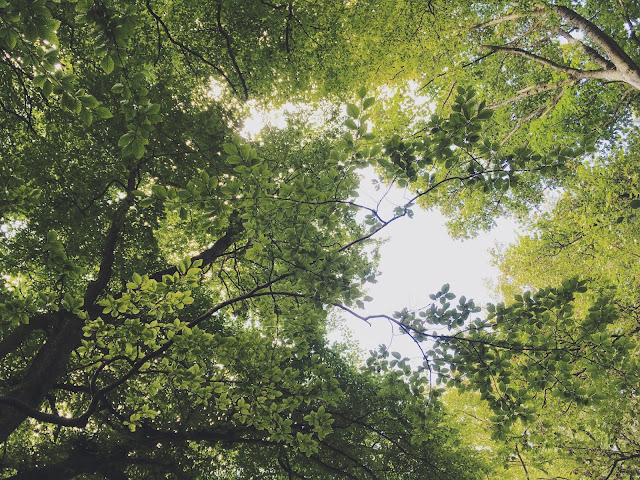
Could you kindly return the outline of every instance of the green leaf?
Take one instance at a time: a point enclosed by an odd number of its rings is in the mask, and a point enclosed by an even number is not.
[[[118,82],[113,85],[111,89],[112,92],[118,94],[122,93],[124,90],[124,86],[122,83]]]
[[[109,74],[113,71],[115,66],[114,61],[110,55],[107,55],[100,60],[100,64],[105,73]]]
[[[375,102],[375,98],[374,97],[370,97],[366,99],[365,99],[363,103],[363,109],[367,109],[372,106]]]
[[[92,123],[93,119],[93,115],[90,110],[89,110],[85,108],[81,110],[80,115],[81,120],[85,125],[90,126]]]
[[[478,119],[488,119],[492,117],[494,113],[495,112],[491,109],[485,109],[481,111],[480,111],[477,116]]]
[[[359,118],[360,111],[358,107],[354,104],[350,103],[348,104],[347,105],[347,114],[351,117],[355,119]]]
[[[80,101],[85,108],[93,109],[97,107],[99,104],[98,100],[93,96],[91,95],[85,94],[78,97]]]
[[[357,94],[359,99],[363,99],[366,96],[367,90],[364,86],[362,86],[358,89]]]
[[[39,75],[41,74],[34,76],[33,81],[34,86],[40,88],[44,86],[47,79],[46,75]]]
[[[90,8],[93,4],[93,0],[78,0],[75,7],[76,12],[81,13],[86,13]]]
[[[156,115],[160,112],[160,108],[161,108],[160,104],[155,103],[151,103],[145,110],[146,115]]]
[[[8,30],[6,34],[5,39],[6,45],[9,50],[12,50],[16,46],[18,38],[17,34],[11,30]]]
[[[358,127],[354,120],[350,118],[348,118],[344,123],[347,127],[353,130],[358,130]]]
[[[42,92],[45,98],[50,96],[53,91],[53,84],[48,80],[47,79],[42,88]]]
[[[146,150],[145,145],[144,139],[140,137],[138,137],[130,144],[131,146],[131,150],[132,154],[136,159],[140,159],[143,157]]]
[[[154,185],[150,188],[152,188],[153,195],[154,194],[160,198],[163,199],[167,198],[167,191],[165,187],[161,185]]]
[[[105,107],[100,106],[96,108],[95,108],[94,112],[99,118],[104,119],[108,119],[113,117],[113,115],[110,111],[110,110]]]
[[[63,108],[74,113],[80,113],[82,106],[80,102],[76,99],[70,95],[68,93],[64,92],[61,99],[61,103]]]
[[[118,142],[118,147],[123,147],[129,145],[135,138],[135,133],[132,131],[128,131],[128,132],[121,136]]]

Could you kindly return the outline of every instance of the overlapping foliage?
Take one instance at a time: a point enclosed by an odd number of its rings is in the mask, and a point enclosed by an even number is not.
[[[624,2],[539,5],[467,2],[292,2],[18,1],[0,0],[1,153],[0,424],[3,478],[473,478],[501,474],[499,459],[516,455],[526,478],[533,467],[564,477],[616,478],[637,473],[637,333],[635,256],[637,133],[629,124],[638,87],[637,7]],[[502,260],[515,299],[482,311],[469,299],[455,297],[446,284],[426,309],[386,315],[362,315],[365,285],[376,278],[374,243],[377,233],[412,213],[414,203],[440,208],[451,217],[453,233],[470,236],[506,212],[524,216],[543,201],[545,189],[561,186],[565,193],[552,212],[538,220],[539,237],[524,240]],[[353,320],[391,321],[414,339],[424,359],[421,367],[383,346],[360,368],[325,342],[327,318],[332,310],[347,312]],[[236,136],[243,100],[334,100],[336,113],[321,129],[293,117],[285,129],[264,131],[253,143]],[[411,189],[414,197],[388,217],[357,202],[358,168],[373,165],[387,182]],[[458,390],[490,425],[494,440],[472,439],[440,401],[445,388]],[[407,80],[419,81],[437,111],[426,120],[399,95],[376,104],[373,87]],[[227,89],[217,100],[209,92],[212,79]]]

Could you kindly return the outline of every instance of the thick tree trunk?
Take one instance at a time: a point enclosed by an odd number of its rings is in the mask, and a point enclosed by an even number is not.
[[[64,374],[70,356],[73,350],[79,346],[81,341],[84,322],[74,315],[67,314],[60,320],[59,325],[50,336],[34,358],[17,387],[12,390],[6,397],[13,399],[30,408],[37,409],[60,376]],[[0,442],[4,442],[21,423],[28,418],[28,412],[0,403]]]

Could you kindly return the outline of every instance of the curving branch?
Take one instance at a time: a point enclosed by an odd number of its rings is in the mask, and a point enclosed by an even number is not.
[[[202,267],[208,266],[225,253],[228,248],[233,244],[237,237],[244,229],[242,224],[238,217],[238,213],[234,211],[231,215],[229,220],[230,224],[228,229],[224,236],[219,239],[208,249],[191,258],[191,262],[202,260]],[[149,278],[157,281],[161,281],[164,275],[172,275],[179,270],[174,266],[151,274]]]
[[[240,80],[243,89],[244,95],[244,101],[248,100],[249,96],[247,86],[242,72],[236,60],[236,58],[232,48],[231,39],[229,35],[226,31],[222,25],[221,18],[222,4],[222,0],[219,0],[216,15],[217,26],[219,31],[225,39],[226,44],[228,53],[233,65],[234,69]]]
[[[22,122],[26,124],[28,128],[33,134],[37,135],[37,133],[33,126],[30,118],[26,117],[11,109],[6,106],[5,103],[0,100],[0,109],[6,113],[12,115]]]
[[[337,252],[342,252],[352,247],[353,246],[369,239],[388,226],[399,219],[409,214],[409,209],[408,205],[417,203],[416,202],[421,198],[433,191],[437,189],[442,185],[449,182],[456,181],[464,182],[484,174],[502,172],[502,170],[493,170],[473,173],[463,176],[455,176],[447,177],[435,183],[425,190],[417,193],[406,203],[402,214],[396,215],[385,221],[380,221],[381,225],[369,233],[350,242],[338,249]],[[529,170],[520,170],[524,172]]]
[[[293,12],[293,4],[292,0],[288,1],[288,14],[286,18],[285,35],[285,49],[288,56],[291,52],[290,42],[291,32],[291,21],[294,17]]]
[[[239,94],[233,83],[221,68],[205,58],[199,53],[192,49],[173,37],[167,25],[157,13],[151,8],[150,0],[146,0],[146,6],[147,10],[156,21],[162,27],[170,42],[178,47],[183,51],[197,58],[205,64],[213,68],[218,74],[222,76],[235,94]]]
[[[524,471],[525,476],[527,480],[530,480],[530,478],[528,470],[523,458],[521,455],[520,451],[519,451],[517,443],[515,445],[515,451]]]
[[[613,38],[599,28],[593,23],[576,12],[564,6],[557,5],[553,7],[560,17],[584,31],[585,35],[601,47],[610,58],[619,70],[622,64],[637,71],[638,67],[635,63],[619,45]]]
[[[105,238],[105,242],[103,247],[100,266],[97,278],[89,283],[84,296],[84,304],[85,308],[89,308],[103,291],[106,287],[111,278],[113,265],[115,260],[115,249],[126,213],[134,201],[134,197],[132,193],[136,186],[136,180],[138,173],[138,168],[134,168],[129,172],[127,184],[127,195],[122,202],[116,211],[114,218]]]
[[[518,91],[515,96],[501,102],[488,106],[487,109],[496,109],[518,101],[550,91],[565,87],[577,83],[576,79],[570,78],[558,82],[533,85],[525,88]]]
[[[23,324],[18,326],[10,333],[4,337],[0,343],[0,360],[2,359],[12,352],[19,348],[22,343],[36,330],[44,330],[55,320],[54,315],[50,313],[36,315],[31,318],[28,324]]]
[[[619,463],[629,460],[640,458],[640,453],[636,454],[634,454],[621,457],[618,458],[614,460],[610,470],[608,474],[604,479],[605,480],[609,480],[615,471]]]
[[[527,116],[521,118],[513,129],[501,140],[500,145],[501,147],[505,145],[518,131],[525,123],[537,117],[540,118],[544,118],[558,103],[563,96],[566,90],[561,89],[559,93],[547,104],[543,104],[541,105]]]
[[[84,321],[68,312],[59,312],[55,328],[35,356],[26,370],[20,382],[4,397],[0,401],[0,441],[6,440],[21,423],[33,414],[39,414],[37,409],[45,398],[57,378],[64,374],[68,359],[72,352],[80,342]]]
[[[60,421],[60,425],[71,426],[70,419],[40,412],[38,408],[58,378],[63,375],[71,353],[81,342],[84,320],[73,313],[62,311],[51,313],[49,319],[55,324],[44,344],[34,356],[19,382],[0,402],[3,406],[0,410],[0,441],[4,441],[26,418],[31,417],[45,421]],[[110,281],[115,257],[115,249],[126,213],[135,199],[131,192],[135,189],[139,166],[135,166],[129,173],[127,183],[127,195],[117,209],[104,241],[98,277],[89,283],[84,296],[84,308],[89,310]],[[12,341],[17,341],[19,335],[25,335],[21,332],[16,334]]]
[[[610,117],[609,121],[604,124],[603,127],[607,128],[614,124],[618,117],[618,115],[623,106],[628,106],[637,100],[640,93],[633,88],[629,86],[622,94],[618,102],[617,102],[614,110]]]
[[[179,331],[174,338],[167,341],[161,346],[133,363],[129,371],[113,382],[97,390],[92,397],[88,406],[82,414],[76,417],[68,418],[42,412],[35,407],[40,403],[24,401],[14,395],[0,398],[0,404],[12,407],[13,411],[20,412],[21,418],[20,423],[28,416],[43,422],[68,427],[84,428],[93,414],[97,411],[100,402],[105,395],[121,386],[136,375],[140,371],[144,364],[162,355],[174,345],[176,337],[183,334]],[[254,298],[266,296],[276,296],[302,298],[307,296],[295,292],[267,290],[270,286],[291,276],[291,274],[285,274],[257,287],[245,294],[232,298],[220,303],[187,324],[188,329],[194,328],[224,308],[233,304]],[[43,388],[49,390],[46,384]],[[79,331],[82,332],[80,323]]]
[[[563,73],[576,80],[591,79],[625,83],[640,91],[640,67],[613,38],[589,20],[570,8],[559,5],[549,7],[562,19],[580,30],[606,54],[607,58],[588,45],[574,38],[568,32],[556,27],[553,32],[562,36],[567,41],[581,49],[601,69],[589,70],[573,68],[521,48],[502,45],[480,45],[481,50],[496,52],[501,52],[520,56],[543,65],[556,71]],[[508,15],[471,27],[476,29],[511,21],[524,17],[546,14],[547,10],[536,10],[527,14],[516,14]]]
[[[595,63],[605,70],[611,70],[615,69],[615,65],[597,52],[596,50],[570,35],[570,33],[557,26],[553,31],[553,32],[561,36],[570,44],[578,47]]]
[[[492,341],[488,339],[480,339],[465,337],[463,331],[450,335],[435,333],[430,333],[425,329],[418,329],[406,324],[401,320],[385,314],[360,315],[351,309],[343,305],[336,303],[331,305],[348,313],[352,316],[368,323],[372,320],[381,319],[385,320],[399,327],[407,334],[411,336],[418,335],[436,341],[452,342],[462,345],[469,345],[473,346],[477,345],[518,352],[540,352],[545,353],[549,352],[564,351],[562,348],[545,348],[532,345]],[[413,342],[418,342],[415,338]]]
[[[548,10],[546,9],[538,9],[528,13],[517,13],[506,15],[481,23],[471,26],[469,30],[476,30],[512,21],[517,20],[521,18],[533,16],[540,16],[546,14]]]
[[[53,463],[34,466],[30,468],[18,468],[16,473],[9,477],[4,477],[8,480],[40,480],[44,479],[71,480],[81,475],[97,475],[110,480],[127,480],[131,478],[124,472],[128,466],[139,466],[146,467],[157,474],[174,474],[176,478],[186,478],[183,471],[170,457],[142,456],[136,456],[129,453],[136,448],[128,445],[120,446],[104,451],[104,447],[100,448],[93,444],[82,444],[76,442],[65,458],[59,459]]]
[[[484,50],[514,54],[536,62],[560,72],[564,73],[574,78],[585,79],[617,80],[622,81],[621,79],[615,77],[615,71],[601,70],[583,70],[570,67],[563,65],[549,59],[527,51],[521,48],[495,45],[481,45],[480,48]]]

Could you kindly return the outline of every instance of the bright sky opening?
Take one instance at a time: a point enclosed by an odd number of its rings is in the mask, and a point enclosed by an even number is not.
[[[430,304],[429,295],[436,292],[446,283],[450,284],[452,292],[459,297],[463,295],[481,305],[495,299],[491,287],[498,277],[498,269],[492,265],[489,250],[498,245],[504,246],[513,243],[518,236],[516,222],[506,219],[499,219],[496,227],[469,240],[455,240],[450,237],[445,226],[446,218],[436,211],[426,211],[417,205],[412,208],[414,218],[405,217],[385,228],[375,238],[387,240],[380,248],[379,274],[377,283],[369,286],[368,293],[374,300],[366,303],[364,310],[354,309],[361,315],[391,314],[404,308],[415,310]],[[341,311],[339,323],[329,336],[330,341],[356,343],[364,356],[381,344],[414,357],[419,353],[410,339],[384,320],[375,320],[370,324]],[[361,171],[362,179],[357,202],[374,209],[381,199],[380,212],[384,218],[390,218],[395,207],[406,205],[413,196],[411,192],[394,187],[390,190],[382,184],[376,184],[377,176],[371,167]],[[250,105],[251,116],[244,120],[241,135],[253,140],[265,126],[285,128],[287,114],[310,108],[306,105],[287,103],[276,110],[258,109],[256,105]],[[419,95],[417,83],[408,89],[418,104],[424,105],[429,99]],[[322,125],[321,111],[316,111],[309,120]],[[391,92],[381,92],[383,96]]]

